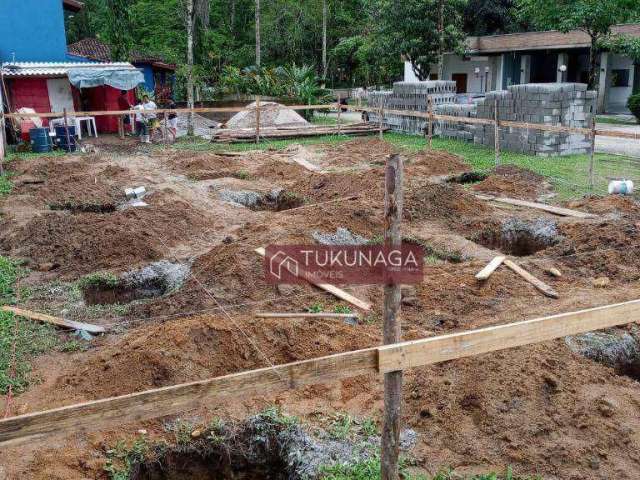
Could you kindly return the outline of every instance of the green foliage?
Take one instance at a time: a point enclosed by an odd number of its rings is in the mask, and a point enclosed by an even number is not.
[[[307,311],[310,313],[320,313],[324,311],[324,305],[320,303],[316,303],[308,307]]]
[[[12,191],[13,185],[10,179],[10,175],[6,172],[2,175],[0,175],[0,198],[7,195]]]
[[[18,263],[6,257],[0,256],[0,305],[11,304],[15,303],[15,296],[14,285],[18,277]]]
[[[122,441],[118,441],[116,445],[111,449],[107,450],[107,460],[104,467],[105,472],[108,474],[110,480],[129,480],[133,467],[138,464],[144,461],[146,456],[149,452],[150,448],[146,436],[141,434],[133,443],[132,445],[128,446]]]
[[[336,305],[333,310],[334,313],[338,313],[349,314],[353,313],[352,309],[348,306],[344,305]]]
[[[94,272],[96,273],[89,274],[81,278],[77,281],[77,285],[80,289],[84,289],[92,287],[101,288],[110,288],[115,287],[119,284],[119,280],[117,276],[111,273],[107,272]]]
[[[392,0],[379,0],[380,14],[378,18],[380,34],[386,41],[387,47],[395,52],[398,56],[403,55],[412,65],[413,71],[420,80],[428,80],[431,66],[438,63],[440,53],[462,50],[465,36],[462,30],[462,12],[467,0],[406,0],[399,2]],[[443,11],[443,31],[439,32],[439,6]]]
[[[636,118],[639,124],[640,122],[640,92],[629,97],[627,102],[627,106],[632,113]]]
[[[619,54],[627,56],[634,60],[635,63],[640,63],[640,39],[638,38],[625,35],[610,35],[599,42],[599,47],[604,50],[608,50]]]
[[[228,66],[223,69],[220,79],[220,84],[223,94],[244,94],[286,98],[296,103],[306,104],[322,102],[328,100],[329,92],[320,87],[314,69],[310,66],[305,65],[300,67],[294,64],[288,66],[275,68],[265,67],[260,68],[248,67],[243,69],[233,66]]]

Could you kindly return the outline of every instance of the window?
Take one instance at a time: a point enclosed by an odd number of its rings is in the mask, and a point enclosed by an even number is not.
[[[629,69],[612,69],[611,87],[629,87]]]

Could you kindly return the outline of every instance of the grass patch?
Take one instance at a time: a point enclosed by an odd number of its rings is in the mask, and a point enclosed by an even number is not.
[[[627,120],[616,117],[600,116],[596,116],[596,122],[599,123],[605,124],[622,125],[637,126],[639,123],[633,120]]]
[[[29,320],[23,320],[11,313],[0,311],[0,393],[7,394],[10,385],[14,393],[24,392],[32,381],[30,359],[34,356],[57,346],[59,342],[53,326]],[[17,299],[15,284],[22,272],[17,262],[0,255],[0,305],[14,304]],[[15,362],[14,359],[14,342],[15,344]]]
[[[117,276],[111,273],[105,272],[98,272],[89,274],[81,278],[77,281],[77,286],[82,290],[93,287],[98,288],[112,288],[118,286],[119,280]]]
[[[606,194],[609,181],[607,177],[625,177],[633,179],[638,177],[638,161],[629,157],[617,156],[595,153],[594,158],[594,173],[595,183],[593,192],[589,192],[588,184],[589,176],[589,155],[571,155],[559,157],[542,157],[513,152],[501,151],[501,158],[502,164],[511,164],[526,168],[546,177],[553,185],[561,201],[580,197],[587,193]],[[487,172],[495,168],[495,154],[491,148],[455,139],[433,138],[433,148],[460,156],[476,171]],[[427,148],[427,141],[424,137],[393,133],[385,133],[385,139],[397,146],[413,152]]]
[[[329,466],[325,466],[321,468],[321,480],[377,480],[381,478],[380,471],[380,459],[377,455],[367,460],[361,462],[349,464],[337,464]],[[439,473],[432,477],[420,474],[416,475],[409,472],[406,460],[401,460],[399,468],[400,478],[404,480],[543,480],[538,476],[518,476],[514,475],[510,466],[504,474],[493,473],[474,475],[461,475],[457,474],[452,471],[444,471]]]
[[[332,126],[337,125],[337,117],[331,116],[327,116],[329,115],[321,113],[313,116],[311,123],[315,125],[323,125]],[[344,120],[340,123],[345,124]]]
[[[11,179],[11,174],[5,171],[4,175],[0,175],[0,198],[4,197],[11,193],[13,186]]]

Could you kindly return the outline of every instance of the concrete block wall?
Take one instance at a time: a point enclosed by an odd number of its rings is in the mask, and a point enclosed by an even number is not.
[[[590,128],[596,105],[596,91],[587,91],[587,85],[574,83],[552,83],[548,84],[527,84],[510,86],[507,91],[488,92],[485,98],[477,103],[476,118],[494,119],[495,105],[497,100],[499,120],[579,128]],[[534,154],[544,156],[589,153],[592,143],[587,135],[558,132],[547,132],[524,128],[500,127],[500,145],[503,150]],[[493,125],[468,125],[466,130],[473,133],[473,142],[493,147],[495,139],[495,129]],[[457,138],[468,139],[468,135],[464,134]]]
[[[590,128],[592,119],[595,113],[597,92],[587,90],[586,84],[568,83],[527,84],[509,86],[508,90],[488,92],[485,97],[474,104],[456,104],[455,81],[431,81],[418,83],[400,82],[394,84],[393,91],[373,92],[369,96],[370,120],[379,122],[377,111],[381,104],[385,109],[427,112],[427,98],[432,97],[434,113],[451,116],[494,119],[495,105],[497,100],[499,120],[581,128]],[[503,150],[534,154],[543,156],[588,153],[591,147],[591,142],[587,135],[553,132],[511,127],[500,127],[500,145]],[[434,123],[434,134],[444,137],[461,139],[493,147],[495,132],[494,125],[478,125],[439,121]],[[386,114],[383,123],[394,130],[408,133],[423,134],[427,124],[426,119],[397,115]]]

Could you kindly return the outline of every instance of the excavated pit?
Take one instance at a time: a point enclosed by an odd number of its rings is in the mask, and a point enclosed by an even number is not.
[[[635,336],[626,332],[613,329],[605,332],[590,332],[565,338],[565,343],[573,352],[614,369],[618,375],[627,376],[640,382],[640,344]]]
[[[232,190],[224,189],[219,192],[219,197],[224,201],[258,211],[281,211],[296,208],[304,204],[304,199],[295,193],[287,191],[283,189],[276,188],[266,194],[248,190]]]
[[[522,220],[514,217],[506,220],[499,224],[488,224],[481,232],[470,239],[488,248],[500,251],[508,255],[521,256],[528,256],[559,243],[562,239],[558,232],[557,225],[554,221],[542,218],[531,221]]]
[[[81,213],[96,213],[103,214],[112,213],[117,210],[117,204],[113,203],[78,203],[66,202],[64,203],[51,203],[48,205],[51,210],[61,211],[68,211],[74,214]]]
[[[449,177],[446,181],[447,183],[466,184],[473,184],[478,183],[488,178],[488,174],[480,172],[473,171],[471,172],[465,172],[461,174],[455,176]]]
[[[139,270],[129,272],[116,279],[109,277],[95,277],[92,281],[84,283],[81,288],[85,303],[91,305],[125,304],[138,300],[147,299],[161,296],[180,287],[188,274],[190,270],[189,266],[165,261],[161,261],[149,265]]]

